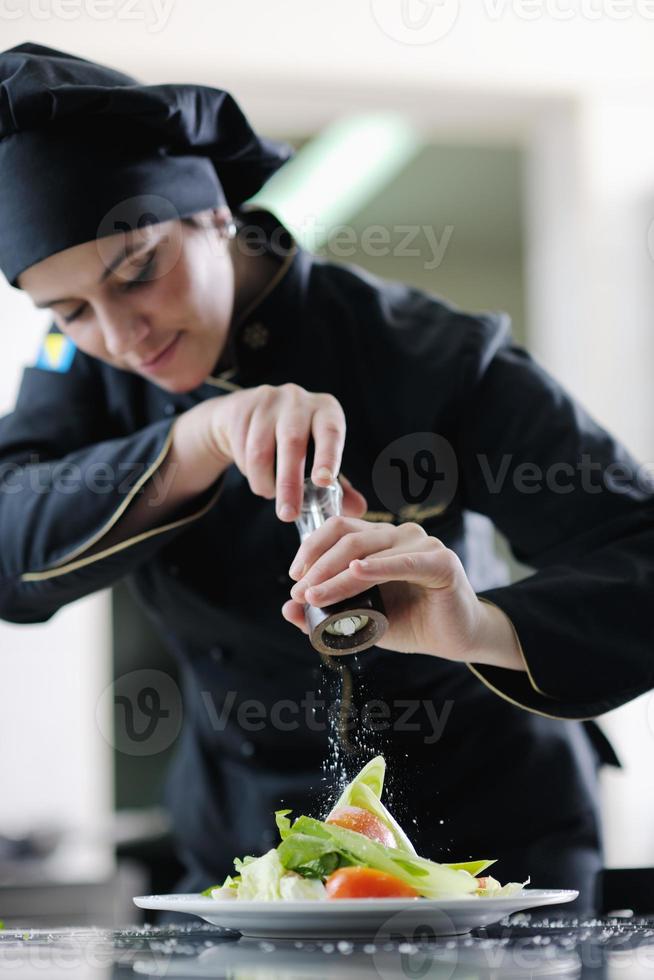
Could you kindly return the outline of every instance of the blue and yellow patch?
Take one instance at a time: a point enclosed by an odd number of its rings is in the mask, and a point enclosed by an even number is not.
[[[58,332],[51,332],[45,337],[39,352],[35,366],[44,370],[53,371],[64,373],[70,369],[76,352],[76,346],[70,338]]]

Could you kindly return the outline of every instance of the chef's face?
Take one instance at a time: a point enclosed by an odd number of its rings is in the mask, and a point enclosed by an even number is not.
[[[198,386],[212,371],[224,347],[234,307],[235,287],[235,266],[227,237],[230,215],[226,209],[194,216],[193,221],[170,221],[84,243],[51,256],[26,270],[19,278],[19,286],[29,294],[37,306],[51,308],[57,326],[74,341],[79,349],[117,368],[140,374],[170,392],[188,391]]]

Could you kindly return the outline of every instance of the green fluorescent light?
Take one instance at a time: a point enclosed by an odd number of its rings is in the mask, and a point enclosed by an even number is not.
[[[344,118],[332,124],[299,150],[294,158],[278,171],[248,203],[267,208],[274,212],[302,246],[313,251],[325,243],[334,229],[350,220],[366,203],[399,173],[416,152],[419,145],[416,133],[401,116],[388,113],[377,113]]]

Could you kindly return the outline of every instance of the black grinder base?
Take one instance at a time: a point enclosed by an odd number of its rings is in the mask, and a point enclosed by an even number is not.
[[[378,586],[374,586],[363,592],[325,607],[319,607],[305,604],[305,618],[312,646],[319,652],[334,655],[355,653],[364,650],[377,643],[385,633],[389,625],[381,593]],[[350,635],[330,633],[326,628],[342,619],[357,616],[367,618],[367,623]]]

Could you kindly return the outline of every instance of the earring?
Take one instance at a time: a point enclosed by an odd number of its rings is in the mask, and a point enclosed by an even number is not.
[[[234,239],[236,235],[237,231],[237,227],[234,221],[230,221],[226,226],[225,233],[226,237],[230,240]]]

